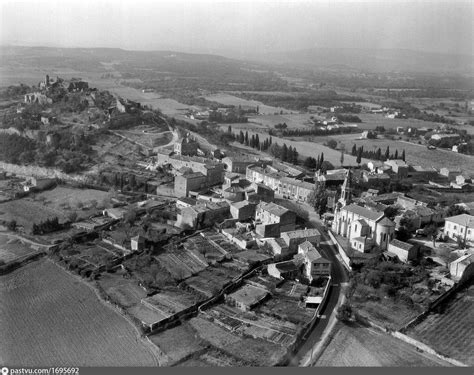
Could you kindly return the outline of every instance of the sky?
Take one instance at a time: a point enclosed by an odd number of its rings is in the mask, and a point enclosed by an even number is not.
[[[172,50],[188,52],[214,53],[235,57],[244,57],[262,53],[281,52],[318,47],[353,48],[397,48],[436,52],[473,55],[474,15],[474,0],[426,1],[406,0],[374,1],[338,0],[271,0],[196,0],[192,1],[130,0],[0,0],[0,44],[5,45],[72,47],[115,47],[130,50]]]

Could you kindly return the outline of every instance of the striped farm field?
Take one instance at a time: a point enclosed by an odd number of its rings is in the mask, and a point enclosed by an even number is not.
[[[441,360],[434,356],[426,353],[418,352],[414,346],[374,329],[361,326],[355,324],[350,326],[338,323],[335,330],[335,334],[319,358],[316,362],[316,367],[391,367],[450,366],[450,364]]]
[[[135,327],[110,306],[100,300],[93,290],[81,280],[73,276],[47,259],[43,259],[25,266],[0,278],[0,330],[1,334],[0,353],[0,361],[7,366],[123,366],[157,366],[156,349],[149,343],[141,340]]]
[[[474,366],[474,321],[472,313],[474,309],[474,286],[471,286],[467,289],[458,293],[456,297],[449,302],[442,313],[437,314],[433,313],[429,315],[421,322],[407,332],[408,335],[428,345],[441,354],[445,355],[460,361],[470,366]]]

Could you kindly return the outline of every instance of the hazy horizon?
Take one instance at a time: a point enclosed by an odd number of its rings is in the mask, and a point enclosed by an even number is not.
[[[0,44],[5,45],[90,48],[119,48],[127,50],[171,50],[194,53],[209,53],[242,58],[267,53],[293,51],[302,49],[327,48],[407,49],[417,51],[467,55],[473,55],[473,29],[474,9],[472,1],[397,1],[386,3],[379,1],[362,2],[358,1],[263,1],[251,2],[247,0],[227,1],[198,0],[190,2],[109,0],[70,0],[66,1],[50,0],[4,0],[0,6],[1,25],[0,32]]]

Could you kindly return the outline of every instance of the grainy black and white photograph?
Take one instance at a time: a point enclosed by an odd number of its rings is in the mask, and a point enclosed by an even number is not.
[[[337,367],[348,373],[354,367],[413,368],[474,367],[474,0],[365,0],[160,0],[1,0],[0,11],[0,374],[87,374],[87,370],[123,367],[129,374],[156,373],[163,367],[293,367]]]

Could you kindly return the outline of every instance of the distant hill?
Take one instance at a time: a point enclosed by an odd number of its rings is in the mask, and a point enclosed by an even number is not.
[[[420,73],[449,73],[472,74],[474,70],[473,56],[465,54],[451,54],[424,52],[401,49],[361,49],[339,48],[316,48],[310,49],[254,55],[255,59],[262,62],[287,65],[306,69],[311,68],[322,68],[340,70],[348,70],[352,69],[370,72],[390,72],[394,71]]]

